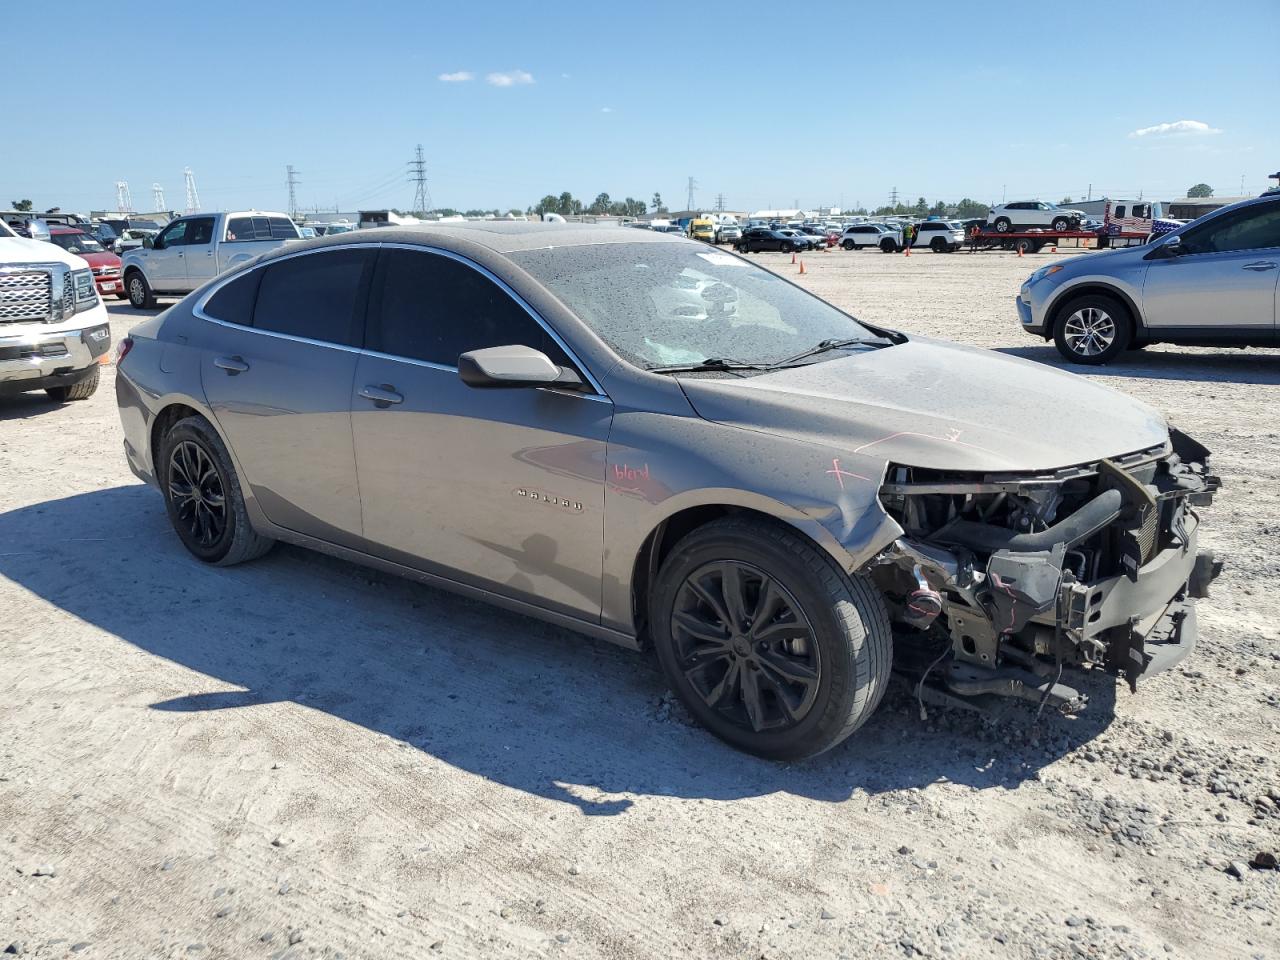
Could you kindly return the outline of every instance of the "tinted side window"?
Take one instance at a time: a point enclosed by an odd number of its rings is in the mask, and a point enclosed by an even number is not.
[[[1227,252],[1265,248],[1280,247],[1280,202],[1250,207],[1227,214],[1183,234],[1183,248],[1190,253]]]
[[[398,249],[383,250],[371,297],[367,349],[456,368],[459,355],[473,349],[520,344],[543,351],[558,365],[571,364],[558,345],[518,302],[487,277],[471,266],[441,255]]]
[[[299,232],[295,225],[288,218],[277,217],[268,218],[270,239],[294,239],[299,236]]]
[[[1122,204],[1116,206],[1114,212],[1114,216],[1118,218],[1123,218],[1126,214],[1126,206]]]
[[[208,244],[212,242],[214,218],[210,217],[191,219],[187,232],[186,245],[192,245]]]
[[[253,318],[255,328],[338,344],[358,346],[369,281],[375,257],[373,249],[357,249],[319,252],[290,258],[272,264],[263,270]]]
[[[252,326],[254,306],[259,286],[264,270],[252,270],[247,273],[224,285],[209,300],[203,309],[206,314],[215,319],[244,326]]]
[[[189,221],[177,221],[165,229],[159,236],[163,247],[170,247],[174,246],[185,245],[186,241],[186,235],[189,225]]]

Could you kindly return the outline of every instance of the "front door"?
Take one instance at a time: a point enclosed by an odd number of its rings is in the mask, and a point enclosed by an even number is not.
[[[217,259],[215,255],[215,244],[213,235],[215,218],[211,216],[190,218],[186,239],[185,259],[186,265],[186,281],[182,289],[190,291],[195,289],[214,277],[217,272]]]
[[[168,292],[187,291],[186,244],[190,220],[180,219],[171,223],[158,234],[152,248],[144,253],[147,279],[153,290]]]
[[[1143,312],[1146,323],[1154,332],[1166,328],[1211,339],[1253,339],[1256,343],[1275,335],[1277,282],[1280,277],[1280,197],[1273,202],[1250,205],[1214,218],[1181,232],[1180,255],[1150,260],[1143,291]]]
[[[362,545],[360,506],[351,429],[350,403],[367,292],[377,251],[369,246],[362,249],[323,250],[283,259],[237,277],[212,296],[202,311],[211,319],[202,356],[202,380],[206,398],[235,455],[242,479],[269,520],[290,530],[356,549]]]
[[[605,457],[613,406],[605,396],[544,389],[483,390],[465,386],[456,370],[459,354],[482,347],[521,344],[544,351],[559,365],[574,363],[554,338],[510,292],[472,264],[439,252],[384,247],[371,294],[366,346],[355,372],[352,419],[365,535],[370,550],[384,558],[594,621],[600,618]]]

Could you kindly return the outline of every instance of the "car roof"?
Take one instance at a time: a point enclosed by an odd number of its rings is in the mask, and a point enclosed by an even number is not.
[[[49,225],[49,230],[50,234],[82,234],[85,232],[78,228],[61,225]]]
[[[615,243],[695,243],[679,234],[653,230],[643,231],[621,226],[514,221],[500,222],[476,222],[369,228],[308,240],[304,244],[290,243],[264,256],[264,261],[285,252],[292,254],[302,250],[360,243],[392,243],[450,248],[460,242],[478,245],[502,255],[535,249]]]

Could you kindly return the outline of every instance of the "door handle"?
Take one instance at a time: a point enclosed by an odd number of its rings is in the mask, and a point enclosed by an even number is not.
[[[231,357],[219,357],[215,358],[214,363],[215,367],[222,369],[229,375],[233,376],[249,370],[249,366],[240,356],[233,356]]]
[[[358,392],[361,397],[374,401],[376,407],[385,409],[393,404],[403,403],[403,395],[395,391],[394,387],[389,384],[383,384],[378,386],[366,385]]]
[[[1242,269],[1258,272],[1262,272],[1276,268],[1277,263],[1273,261],[1258,261],[1243,265]]]

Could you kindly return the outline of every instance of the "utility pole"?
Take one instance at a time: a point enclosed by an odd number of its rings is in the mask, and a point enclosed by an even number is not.
[[[1090,183],[1088,186],[1087,200],[1092,201],[1092,184]]]
[[[201,208],[193,170],[189,166],[184,168],[184,180],[186,196],[186,213],[192,213],[199,212]]]
[[[120,180],[115,183],[117,198],[118,213],[127,214],[133,212],[132,208],[132,204],[128,182],[124,180]]]
[[[723,212],[725,209],[725,199],[723,194],[719,193],[716,197],[716,204],[715,208],[717,212]]]
[[[161,212],[166,210],[164,193],[163,188],[157,181],[152,184],[154,211]]]
[[[687,203],[686,210],[692,212],[694,209],[695,189],[698,185],[694,177],[690,176],[687,179]]]
[[[418,214],[424,214],[431,209],[431,200],[427,185],[427,179],[424,149],[422,145],[418,144],[415,150],[414,158],[408,162],[408,181],[416,185],[413,204],[413,213]]]
[[[299,174],[292,165],[287,165],[288,207],[291,219],[296,219],[297,213],[296,188],[299,184]]]

